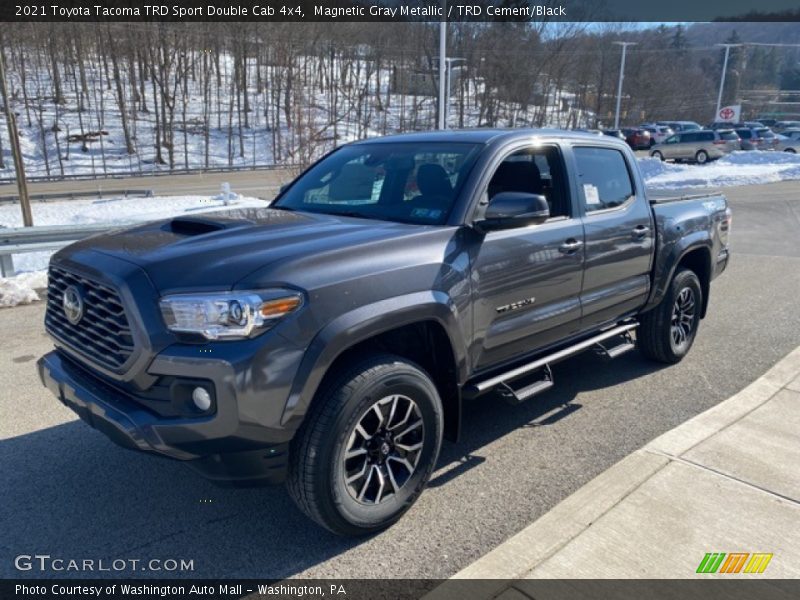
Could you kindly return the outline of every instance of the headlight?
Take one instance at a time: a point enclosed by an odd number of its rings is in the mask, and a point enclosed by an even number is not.
[[[226,339],[239,339],[256,336],[264,331],[278,319],[302,306],[302,295],[288,290],[265,290],[263,291],[240,291],[204,294],[182,294],[166,296],[160,300],[160,309],[168,329],[175,332],[199,334],[209,340]]]

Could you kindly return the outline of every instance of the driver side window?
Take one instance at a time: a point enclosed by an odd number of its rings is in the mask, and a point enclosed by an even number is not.
[[[501,192],[519,192],[542,195],[546,198],[550,211],[550,218],[570,216],[569,199],[565,183],[563,163],[559,150],[553,146],[532,146],[515,152],[507,156],[496,169],[487,187],[488,200]]]

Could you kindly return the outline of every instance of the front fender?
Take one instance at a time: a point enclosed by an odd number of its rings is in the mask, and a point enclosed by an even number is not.
[[[442,325],[448,336],[455,360],[460,383],[466,379],[468,370],[466,344],[458,322],[458,310],[454,302],[444,292],[422,291],[384,300],[355,309],[334,319],[317,334],[309,346],[299,368],[283,413],[282,424],[286,425],[295,420],[298,427],[300,420],[304,417],[323,378],[333,363],[343,352],[357,344],[377,335],[406,325],[426,321],[434,321]]]

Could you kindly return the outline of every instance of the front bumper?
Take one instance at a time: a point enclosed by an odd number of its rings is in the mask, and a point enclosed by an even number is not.
[[[284,480],[288,461],[288,444],[293,432],[274,428],[254,428],[238,419],[235,402],[221,402],[217,414],[194,419],[161,417],[137,404],[128,394],[112,386],[57,351],[53,351],[42,357],[37,363],[40,380],[61,402],[78,414],[80,418],[122,447],[184,461],[206,477],[222,485],[249,485],[263,483],[278,483]]]

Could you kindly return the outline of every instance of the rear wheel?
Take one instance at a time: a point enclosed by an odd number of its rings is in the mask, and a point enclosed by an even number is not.
[[[659,151],[654,151],[651,153],[651,157],[659,159],[660,161],[664,161],[665,160],[663,154]]]
[[[695,157],[695,161],[699,164],[704,164],[708,162],[709,158],[709,157],[706,151],[702,150],[701,150],[696,153]]]
[[[428,375],[417,365],[393,355],[380,355],[363,361],[340,373],[322,393],[292,444],[288,488],[293,500],[307,516],[332,532],[342,535],[363,535],[384,529],[399,519],[414,503],[427,484],[438,457],[442,435],[442,405],[435,386]]]
[[[657,307],[643,315],[638,333],[638,342],[640,349],[648,358],[670,364],[680,362],[688,353],[695,339],[699,324],[702,304],[702,290],[699,279],[693,271],[681,268],[675,275],[667,293]]]
[[[793,154],[797,153],[795,152],[797,151],[793,148],[789,148],[785,149],[785,152]]]

